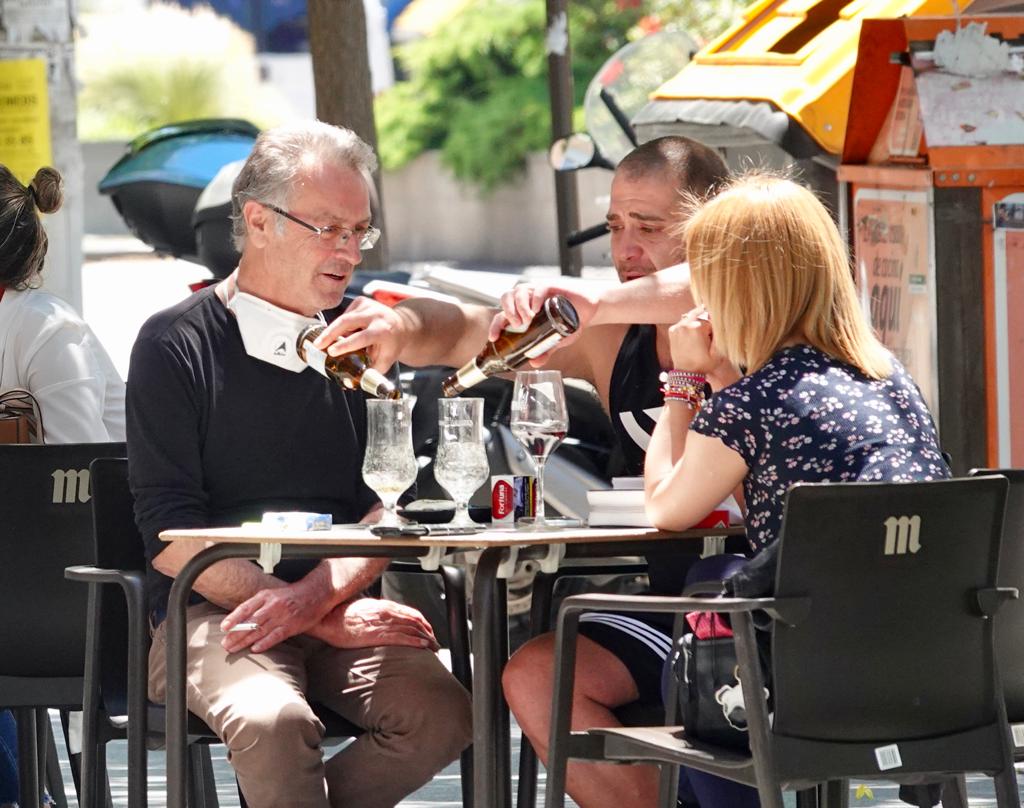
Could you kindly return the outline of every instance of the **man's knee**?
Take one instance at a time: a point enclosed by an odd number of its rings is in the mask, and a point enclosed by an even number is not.
[[[399,753],[411,750],[420,755],[432,749],[436,752],[435,758],[443,765],[455,759],[472,741],[472,707],[469,692],[432,656],[425,652],[419,652],[406,666],[405,675],[388,690],[392,705],[381,713],[375,728],[379,742]]]
[[[247,753],[258,747],[285,750],[318,750],[324,736],[324,726],[308,704],[303,700],[297,698],[284,701],[270,699],[227,706],[218,720],[221,737],[233,756]]]
[[[502,684],[506,699],[513,708],[524,698],[535,699],[538,693],[548,693],[551,688],[555,654],[554,635],[549,633],[532,639],[519,648],[508,661],[502,675]]]

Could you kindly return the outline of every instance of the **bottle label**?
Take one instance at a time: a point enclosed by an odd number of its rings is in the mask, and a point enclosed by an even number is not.
[[[307,340],[304,346],[305,360],[308,365],[324,376],[330,378],[325,366],[328,356],[326,352],[313,346],[312,341]]]
[[[457,376],[458,382],[465,390],[487,379],[487,375],[476,366],[474,362],[457,371]]]
[[[525,357],[529,359],[533,359],[545,353],[561,341],[564,336],[556,332],[543,340],[524,353]]]

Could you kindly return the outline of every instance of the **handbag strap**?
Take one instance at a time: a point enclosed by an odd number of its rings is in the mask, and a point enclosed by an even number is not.
[[[30,419],[32,426],[30,430],[38,439],[40,443],[45,443],[45,433],[41,409],[35,396],[28,389],[16,388],[0,394],[0,411],[23,414]],[[0,284],[0,302],[7,288]],[[4,350],[0,350],[0,363],[2,363]],[[4,339],[4,348],[7,343]]]
[[[42,417],[41,409],[35,396],[26,389],[16,388],[0,394],[0,417],[23,417],[28,419],[29,423],[30,442],[35,442],[34,438],[38,438],[38,443],[45,443],[45,432]]]

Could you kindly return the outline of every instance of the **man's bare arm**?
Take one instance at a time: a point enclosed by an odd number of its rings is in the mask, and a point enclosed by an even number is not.
[[[406,322],[406,333],[411,336],[405,340],[398,357],[399,361],[415,367],[434,364],[441,364],[460,367],[478,354],[488,341],[488,328],[495,309],[479,305],[469,304],[456,305],[428,298],[412,298],[399,302],[394,311]]]
[[[658,271],[647,276],[606,288],[598,298],[590,325],[617,323],[628,324],[672,324],[695,306],[690,287],[690,273],[688,265],[681,264]]]
[[[316,345],[334,355],[368,348],[375,367],[384,371],[397,361],[415,367],[437,364],[459,367],[479,353],[487,341],[488,327],[495,310],[478,305],[464,304],[458,305],[427,298],[412,298],[401,302],[393,309],[367,298],[357,298],[346,312],[332,322],[318,339]]]
[[[286,588],[290,590],[290,611],[296,615],[307,610],[298,608],[300,604],[310,604],[317,621],[337,605],[353,598],[372,584],[387,565],[387,559],[336,558],[323,560],[301,580],[290,584],[264,572],[252,562],[239,559],[230,559],[215,563],[199,576],[194,587],[205,599],[225,609],[232,610],[261,593]],[[194,542],[171,542],[153,561],[154,568],[168,577],[175,577],[189,560],[205,548]],[[245,622],[249,616],[240,617],[232,622]]]
[[[694,305],[690,289],[690,277],[688,265],[683,264],[658,271],[648,276],[623,283],[596,282],[577,279],[561,279],[556,282],[518,285],[501,296],[501,310],[492,319],[488,334],[492,340],[507,325],[518,326],[529,322],[546,299],[554,295],[565,295],[575,307],[579,316],[581,332],[592,325],[627,324],[673,324]],[[567,348],[574,340],[570,338],[560,344],[561,349]]]

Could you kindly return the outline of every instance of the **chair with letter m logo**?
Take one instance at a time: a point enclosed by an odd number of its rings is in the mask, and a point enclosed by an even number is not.
[[[756,787],[764,808],[782,808],[782,789],[817,789],[827,802],[847,803],[836,787],[850,778],[888,780],[911,785],[942,781],[964,772],[981,772],[994,777],[997,805],[1019,807],[1010,730],[996,663],[996,634],[1003,616],[999,606],[1018,597],[1019,581],[1001,577],[1000,551],[1007,486],[1005,478],[992,476],[927,482],[797,484],[788,491],[777,555],[774,597],[739,598],[576,596],[564,601],[559,618],[547,807],[563,806],[567,758],[657,763],[663,766],[662,804],[675,805],[673,773],[681,765]],[[749,754],[690,737],[681,726],[568,730],[579,613],[597,609],[727,613],[731,618],[749,736]],[[754,615],[766,616],[772,663],[768,682],[762,674],[754,628]],[[775,711],[769,716],[765,685],[770,687]]]
[[[39,804],[41,763],[48,756],[40,753],[40,738],[47,739],[47,708],[61,709],[67,728],[67,711],[83,708],[87,592],[63,578],[66,565],[91,561],[93,556],[90,463],[95,457],[124,454],[124,443],[35,445],[22,444],[0,445],[0,589],[4,605],[4,617],[0,622],[0,708],[13,708],[18,722],[21,805]],[[77,755],[71,758],[78,789]]]
[[[1019,599],[1005,605],[996,623],[996,652],[1007,712],[1011,726],[1017,762],[1024,760],[1024,641],[1024,600]],[[999,568],[1000,583],[1005,586],[1024,588],[1024,469],[1009,469],[972,469],[971,475],[1001,475],[1007,478],[1009,487],[1005,516]]]

